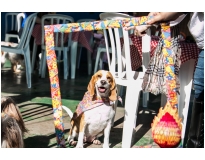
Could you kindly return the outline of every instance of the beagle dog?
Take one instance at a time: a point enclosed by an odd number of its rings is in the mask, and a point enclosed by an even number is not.
[[[22,148],[24,147],[24,143],[23,138],[25,132],[27,132],[23,119],[18,107],[17,106],[14,101],[11,97],[1,97],[1,147],[4,148]]]
[[[62,106],[64,110],[68,113],[71,118],[72,116],[71,123],[71,128],[69,132],[68,141],[70,145],[75,146],[76,144],[76,148],[83,148],[83,143],[86,142],[100,145],[102,143],[97,139],[104,134],[104,139],[103,148],[109,148],[109,137],[112,123],[115,113],[114,104],[117,99],[117,91],[115,82],[114,78],[110,72],[104,70],[100,70],[94,74],[91,79],[88,85],[87,90],[82,101],[78,105],[73,115],[66,106]],[[78,137],[78,141],[74,140]]]

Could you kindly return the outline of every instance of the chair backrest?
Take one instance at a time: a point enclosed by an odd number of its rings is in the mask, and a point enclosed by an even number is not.
[[[22,33],[21,37],[19,38],[21,39],[19,45],[18,44],[17,48],[23,48],[28,47],[30,42],[31,34],[32,33],[35,22],[36,21],[37,13],[32,13],[34,14],[29,15],[26,20]]]
[[[59,14],[47,14],[43,16],[42,16],[41,20],[42,28],[42,46],[45,46],[45,34],[44,29],[45,21],[49,21],[51,25],[58,24],[63,24],[72,23],[74,22],[74,18],[70,16]],[[54,34],[54,38],[55,48],[56,49],[64,47],[64,40],[65,36],[63,35],[66,33],[62,32],[63,33],[58,32]],[[70,46],[71,44],[71,39],[72,33],[69,33],[68,41],[68,45],[65,46]],[[60,37],[60,47],[57,47],[59,43],[59,35]]]
[[[76,21],[80,23],[83,22],[88,22],[97,21],[94,19],[80,19]]]
[[[111,28],[108,29],[108,35],[105,29],[104,32],[105,42],[106,46],[108,63],[109,69],[113,75],[117,78],[132,80],[136,79],[138,74],[135,74],[138,72],[132,71],[131,62],[130,50],[131,40],[130,40],[128,31],[123,30],[125,29],[119,28],[120,29],[116,28],[113,29]],[[103,15],[99,16],[104,19],[120,19],[124,18],[124,16],[119,16],[122,14],[116,14],[115,12],[114,17],[115,18],[112,18],[110,14],[107,14],[107,18],[105,15],[101,16]],[[108,39],[110,40],[112,53],[111,55],[109,54],[108,45]],[[121,44],[120,38],[123,38],[124,43],[122,47]],[[122,37],[120,37],[120,31],[122,31]],[[146,41],[148,42],[150,46],[150,42]],[[145,69],[142,71],[145,72]]]
[[[99,16],[101,20],[106,19],[118,19],[127,18],[131,18],[134,17],[127,14],[122,13],[110,12],[103,12],[105,13],[101,13]]]
[[[17,31],[17,15],[20,13],[18,12],[9,12],[5,14],[5,33],[8,33],[10,31]]]
[[[18,23],[17,29],[17,31],[18,33],[21,27],[22,21],[25,17],[26,16],[25,13],[21,12],[23,13],[19,13],[17,16],[17,25]]]
[[[99,17],[100,17],[101,20],[106,20],[117,19],[132,18],[134,17],[127,14],[114,12],[103,12],[105,13],[100,13]],[[122,28],[119,29],[120,35],[121,38],[122,36]],[[130,29],[129,34],[132,34],[133,32],[133,30],[131,30]]]

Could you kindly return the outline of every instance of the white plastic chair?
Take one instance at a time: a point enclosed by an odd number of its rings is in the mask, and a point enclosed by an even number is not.
[[[117,19],[128,18],[132,18],[134,17],[127,14],[122,13],[110,12],[103,12],[105,13],[100,13],[99,17],[100,17],[101,20],[106,19]]]
[[[37,14],[38,13],[32,13],[27,19],[25,23],[25,25],[22,32],[21,39],[19,43],[16,47],[2,46],[1,47],[1,51],[9,52],[13,53],[20,54],[24,55],[25,64],[26,72],[26,76],[28,88],[31,88],[31,68],[30,53],[30,49],[29,44],[31,36],[35,22]]]
[[[17,28],[18,33],[19,32],[21,27],[22,21],[26,16],[25,13],[21,12],[23,13],[19,13],[17,16],[17,26],[18,24]]]
[[[44,23],[46,20],[51,22],[51,25],[56,24],[62,24],[73,23],[74,21],[73,17],[65,15],[57,14],[46,14],[48,15],[44,15],[41,20],[42,28],[42,36],[41,51],[42,55],[41,56],[40,65],[40,69],[39,71],[41,75],[41,78],[45,78],[46,66],[46,51],[45,38],[44,40],[45,35],[44,30]],[[54,49],[56,50],[54,51],[58,51],[58,61],[59,61],[61,57],[61,53],[63,50],[63,54],[64,72],[64,79],[67,79],[68,75],[68,71],[69,67],[68,62],[68,51],[70,50],[72,33],[69,34],[68,40],[67,44],[64,44],[64,38],[65,34],[59,32],[54,34],[55,45]],[[35,61],[36,53],[35,51],[34,54],[32,56],[32,66],[34,66]],[[57,46],[59,43],[60,40],[60,46]],[[59,41],[59,36],[61,36],[61,38]]]
[[[88,69],[88,75],[91,75],[92,69],[92,62],[91,53],[88,49],[87,51],[87,55]],[[79,42],[77,47],[79,48],[78,57],[77,67],[79,70],[80,64],[80,62],[82,50],[83,47]],[[76,22],[80,23],[83,22],[88,22],[95,21],[95,19],[80,19]],[[92,49],[93,47],[93,35],[90,39],[89,43]]]
[[[18,16],[19,12],[8,12],[7,14],[6,12],[5,19],[5,34],[6,32],[5,36],[5,40],[6,42],[10,42],[10,38],[17,38],[18,41],[19,37],[17,33],[17,25],[18,27],[17,22],[17,14]],[[12,31],[14,33],[8,33]]]
[[[120,13],[110,12],[103,12],[105,13],[101,13],[99,16],[101,20],[119,19],[128,18],[132,18],[134,17],[127,14]],[[103,47],[101,46],[97,48],[97,53],[95,62],[94,73],[96,73],[98,69],[102,69],[103,67],[103,56],[106,51],[106,47]],[[120,30],[120,37],[122,37],[122,30]],[[110,54],[111,52],[111,48],[109,48]],[[132,33],[132,31],[130,32],[129,30],[129,33]]]
[[[14,13],[10,12],[12,13],[7,13],[6,16],[6,24],[5,22],[6,26],[5,28],[6,30],[5,41],[8,42],[10,42],[10,38],[17,38],[19,44],[20,40],[18,33],[20,29],[22,20],[22,18],[25,18],[25,13]],[[10,30],[8,26],[9,21],[8,23],[9,16],[11,19],[11,27]],[[16,35],[15,33],[6,33],[10,31],[16,31]],[[17,28],[16,26],[17,24]]]
[[[103,59],[104,53],[108,50],[104,47],[98,47],[97,50],[96,61],[95,59],[94,73],[96,73],[98,69],[103,69]],[[110,47],[108,49],[109,53],[113,52],[112,51]]]
[[[109,36],[107,36],[106,30],[104,30],[104,34],[107,53],[108,62],[109,70],[112,73],[115,78],[118,90],[118,95],[120,92],[121,86],[125,86],[126,88],[125,105],[125,115],[123,128],[122,147],[123,148],[130,148],[131,146],[132,134],[136,124],[138,106],[141,89],[141,86],[143,79],[144,74],[146,70],[147,65],[149,61],[149,56],[147,56],[149,53],[143,53],[143,61],[142,68],[143,66],[143,71],[141,72],[132,71],[131,67],[130,48],[130,44],[129,33],[123,29],[117,29],[119,28],[111,29],[112,28],[108,29]],[[150,51],[150,43],[151,37],[147,35],[147,36],[143,37],[148,45],[143,48],[143,52],[147,50],[147,52]],[[124,43],[122,51],[121,49],[120,38],[120,34],[119,30],[122,30],[122,36],[124,40]],[[108,43],[108,37],[110,39],[111,45],[112,55],[110,58]],[[144,101],[148,100],[146,99],[148,98],[144,95],[148,94],[146,92],[143,96]],[[115,108],[116,110],[117,103],[115,103]],[[109,18],[113,18],[110,15]],[[148,32],[150,35],[150,30]]]
[[[147,68],[150,58],[150,44],[148,42],[151,40],[149,34],[150,36],[151,32],[152,31],[148,30],[148,34],[142,38],[142,51],[146,57],[143,60]],[[128,14],[112,12],[103,12],[105,13],[101,13],[99,16],[101,20],[120,19],[129,18],[133,18],[133,16],[128,15]],[[97,50],[96,62],[95,63],[94,73],[96,72],[98,68],[98,63],[99,65],[99,69],[102,69],[103,58],[103,54],[106,49],[107,48],[99,47]],[[147,93],[143,92],[143,107],[147,107],[147,102],[149,99],[149,93]],[[121,38],[123,36],[122,29],[119,29],[119,34]],[[124,87],[121,87],[121,90],[120,95],[124,94],[123,93]],[[133,34],[134,30],[129,30],[128,32],[129,34]],[[110,46],[109,49],[109,53],[111,53],[112,52]],[[131,39],[129,39],[131,46]]]

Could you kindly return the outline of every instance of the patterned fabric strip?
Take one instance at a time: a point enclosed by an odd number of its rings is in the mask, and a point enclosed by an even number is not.
[[[64,126],[62,116],[62,107],[60,90],[59,83],[58,72],[56,56],[54,48],[54,33],[52,28],[50,28],[45,30],[46,49],[47,63],[49,74],[50,81],[51,87],[51,95],[53,108],[54,122],[55,130],[56,134],[57,146],[63,148],[65,148],[64,130]]]
[[[84,94],[84,96],[82,100],[78,105],[75,112],[77,113],[76,117],[73,118],[76,118],[84,112],[91,109],[98,107],[106,103],[109,103],[110,105],[110,102],[108,98],[103,98],[103,99],[99,97],[98,97],[93,100],[93,98],[88,91]]]
[[[167,92],[166,97],[167,95],[167,101],[170,103],[171,107],[176,108],[174,107],[178,108],[177,94],[176,89],[176,83],[175,66],[174,68],[175,62],[175,56],[176,56],[174,51],[172,51],[171,46],[171,30],[169,24],[161,24],[162,36],[161,36],[163,40],[163,46],[164,44],[162,51],[165,58],[164,59],[165,77],[166,78],[165,80]]]
[[[53,28],[51,29],[55,32],[61,32],[68,33],[73,32],[86,31],[99,30],[111,28],[120,28],[128,26],[133,26],[144,25],[147,23],[145,22],[149,20],[153,17],[151,16],[141,16],[143,17],[128,18],[117,20],[105,20],[89,22],[73,23],[64,24],[50,25],[46,25],[44,26],[45,30],[48,28]]]

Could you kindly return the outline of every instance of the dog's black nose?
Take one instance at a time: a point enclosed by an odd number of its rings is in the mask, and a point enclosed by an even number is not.
[[[101,80],[101,84],[103,85],[107,83],[106,82],[105,80]]]

